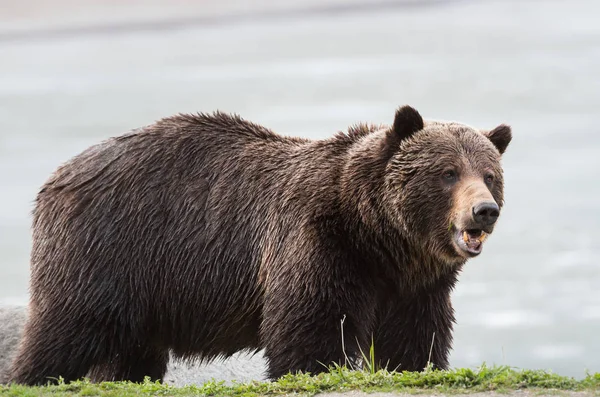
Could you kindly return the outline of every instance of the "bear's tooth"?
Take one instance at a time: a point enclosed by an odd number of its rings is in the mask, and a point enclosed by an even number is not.
[[[486,233],[482,231],[481,235],[478,240],[479,240],[480,243],[483,243],[487,237],[488,236],[487,233]]]
[[[463,234],[463,239],[465,243],[468,243],[469,239],[469,237],[467,231],[464,231]]]

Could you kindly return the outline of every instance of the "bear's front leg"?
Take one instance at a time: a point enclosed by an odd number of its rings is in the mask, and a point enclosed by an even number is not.
[[[452,332],[455,319],[450,297],[451,291],[456,280],[455,275],[449,275],[438,282],[436,286],[423,289],[419,291],[396,296],[391,299],[386,300],[385,305],[379,310],[374,340],[375,354],[378,365],[389,370],[406,371],[421,371],[430,363],[437,369],[447,369],[449,365],[448,359],[452,343]]]
[[[289,261],[283,265],[274,264],[267,278],[265,289],[266,290],[261,329],[261,337],[268,365],[268,378],[275,379],[289,372],[295,373],[300,371],[315,374],[326,371],[334,362],[343,366],[348,360],[353,361],[360,356],[359,344],[364,351],[368,351],[375,318],[375,295],[364,278],[357,274],[352,266],[352,261],[342,255],[313,254],[309,256],[299,254],[296,261]],[[343,341],[342,338],[342,318],[343,322]]]

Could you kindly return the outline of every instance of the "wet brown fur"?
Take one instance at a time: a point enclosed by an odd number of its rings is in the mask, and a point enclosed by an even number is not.
[[[438,368],[447,368],[454,318],[449,294],[465,261],[451,246],[447,225],[457,216],[457,189],[442,186],[439,175],[450,163],[476,179],[485,167],[495,170],[498,182],[489,192],[502,205],[502,181],[499,149],[479,131],[456,123],[424,122],[411,107],[398,110],[393,127],[358,125],[325,141],[282,137],[263,127],[223,113],[175,116],[92,147],[59,168],[41,189],[34,209],[30,315],[11,375],[12,383],[39,384],[60,376],[69,381],[89,374],[95,380],[163,378],[170,350],[180,358],[209,360],[229,356],[240,350],[265,350],[270,379],[299,370],[317,373],[326,369],[323,365],[359,357],[359,346],[366,350],[373,336],[378,361],[391,369],[422,370],[429,360]],[[344,317],[345,353],[342,349],[340,321]],[[497,141],[507,141],[506,132],[500,132]]]

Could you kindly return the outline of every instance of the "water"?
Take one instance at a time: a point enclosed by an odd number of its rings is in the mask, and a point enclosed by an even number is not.
[[[323,138],[357,121],[391,123],[395,107],[408,102],[427,118],[454,119],[483,128],[506,122],[513,126],[514,138],[504,158],[506,186],[506,206],[498,226],[480,258],[470,261],[453,296],[458,320],[452,366],[475,366],[484,362],[550,369],[565,375],[583,376],[585,370],[600,371],[600,240],[595,233],[600,229],[600,94],[600,3],[594,0],[558,1],[516,1],[444,2],[415,7],[391,6],[386,1],[342,13],[283,13],[254,19],[191,22],[182,27],[84,31],[51,35],[49,31],[21,36],[0,35],[0,303],[25,303],[27,294],[30,213],[36,191],[56,166],[95,142],[177,112],[221,110],[235,112],[284,134]],[[229,366],[230,374],[216,377],[245,378],[243,360]]]

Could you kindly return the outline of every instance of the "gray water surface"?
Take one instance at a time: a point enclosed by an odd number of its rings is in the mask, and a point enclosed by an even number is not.
[[[477,366],[483,361],[520,367],[552,369],[560,374],[582,376],[585,370],[600,371],[600,240],[596,233],[600,228],[600,5],[596,0],[554,1],[487,1],[436,2],[427,6],[361,8],[354,11],[295,13],[223,23],[194,23],[157,28],[85,31],[54,35],[42,29],[31,35],[0,35],[0,304],[25,304],[27,299],[30,212],[37,189],[57,166],[90,145],[177,112],[222,110],[236,113],[284,134],[323,138],[358,121],[391,123],[396,106],[410,103],[427,118],[458,120],[484,129],[504,122],[512,124],[514,138],[504,158],[507,202],[497,229],[480,257],[469,262],[454,295],[457,321],[452,366]],[[245,359],[229,365],[230,374],[214,373],[217,378],[243,379],[263,364],[259,357],[244,370]]]

